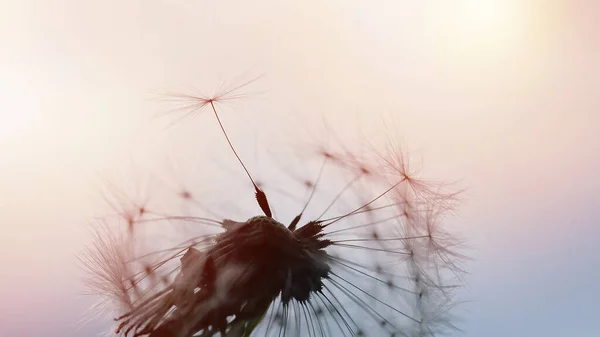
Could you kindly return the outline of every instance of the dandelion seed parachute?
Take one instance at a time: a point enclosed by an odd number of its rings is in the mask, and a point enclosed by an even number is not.
[[[177,201],[202,205],[192,214],[179,214],[164,204],[146,205],[143,212],[124,211],[123,216],[129,227],[124,241],[114,240],[112,236],[97,235],[95,245],[88,250],[84,262],[91,274],[89,285],[98,292],[112,298],[121,305],[115,307],[118,334],[125,336],[176,337],[207,336],[237,337],[248,336],[435,336],[454,328],[451,310],[455,304],[454,293],[459,283],[456,276],[462,272],[458,241],[442,226],[443,215],[454,206],[455,194],[443,191],[440,184],[431,184],[413,175],[403,153],[394,147],[389,154],[356,155],[344,147],[317,152],[308,158],[296,158],[312,177],[301,179],[285,170],[277,174],[269,172],[270,180],[255,180],[227,137],[227,141],[250,179],[258,200],[246,204],[254,208],[239,220],[217,217],[188,190],[172,194]],[[201,235],[188,237],[183,243],[170,245],[142,234],[151,226],[159,228],[158,237],[172,226],[185,223],[202,228]],[[211,106],[215,115],[219,117],[212,98],[201,98],[190,107]],[[225,129],[219,120],[220,127],[227,136]],[[273,204],[267,203],[267,193]]]

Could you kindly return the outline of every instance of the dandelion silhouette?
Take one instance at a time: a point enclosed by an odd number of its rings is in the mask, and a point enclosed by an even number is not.
[[[456,193],[445,191],[444,185],[427,181],[417,176],[403,150],[391,143],[387,152],[373,151],[359,155],[344,146],[327,148],[319,146],[310,158],[297,158],[302,164],[295,167],[316,167],[310,178],[282,170],[284,178],[303,192],[294,194],[273,176],[273,181],[255,179],[231,141],[217,109],[217,104],[247,96],[238,92],[249,84],[221,89],[217,95],[209,96],[176,94],[168,96],[181,106],[168,112],[178,121],[208,111],[212,112],[231,151],[244,170],[255,194],[255,211],[244,220],[217,217],[190,189],[179,191],[172,196],[181,203],[196,202],[203,205],[193,214],[181,214],[144,203],[129,202],[122,206],[110,205],[121,212],[124,229],[113,228],[96,232],[94,244],[88,248],[82,260],[90,276],[88,284],[93,291],[114,302],[105,302],[117,323],[116,334],[124,336],[177,337],[204,336],[240,337],[245,336],[434,336],[455,329],[452,310],[456,303],[454,293],[460,284],[461,266],[460,242],[442,226],[444,215],[456,205]],[[191,223],[203,229],[202,235],[191,235],[183,243],[165,246],[160,237],[143,236],[144,225],[159,224],[162,229],[182,223]],[[265,192],[277,206],[272,209]],[[286,213],[295,210],[289,217],[273,215]]]

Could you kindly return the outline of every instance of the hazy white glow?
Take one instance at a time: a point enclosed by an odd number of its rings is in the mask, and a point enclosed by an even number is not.
[[[4,140],[17,134],[24,129],[34,120],[36,113],[36,108],[33,99],[26,94],[26,91],[18,87],[11,83],[0,82],[0,140]]]
[[[502,31],[510,30],[511,25],[513,25],[518,8],[510,1],[502,0],[462,0],[457,8],[459,13],[460,19],[464,23],[464,28],[474,33],[474,35],[487,36],[491,35],[494,36],[501,35]]]
[[[526,7],[522,4],[509,0],[461,0],[458,6],[452,7],[450,16],[445,16],[449,21],[446,27],[448,39],[447,43],[462,48],[466,48],[471,52],[481,52],[486,51],[494,53],[501,51],[511,52],[515,49],[518,36],[524,34]]]

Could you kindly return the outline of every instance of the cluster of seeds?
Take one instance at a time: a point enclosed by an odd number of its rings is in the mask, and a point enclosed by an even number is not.
[[[105,302],[117,323],[116,333],[124,336],[177,337],[206,336],[236,337],[249,336],[318,336],[322,337],[351,336],[434,336],[454,329],[451,309],[455,306],[455,293],[460,284],[461,264],[460,243],[442,224],[445,215],[456,205],[456,194],[446,189],[444,185],[420,179],[410,166],[405,153],[396,146],[359,155],[343,146],[320,147],[308,158],[298,158],[305,171],[300,173],[283,170],[282,178],[255,180],[228,136],[217,109],[218,104],[239,96],[236,87],[210,97],[176,95],[186,116],[207,110],[213,113],[230,148],[249,179],[250,184],[242,184],[228,195],[232,204],[240,204],[239,193],[250,186],[255,194],[253,210],[223,217],[189,189],[159,194],[169,201],[154,205],[117,193],[110,203],[118,212],[117,219],[108,216],[82,259],[90,275],[89,286],[110,301]],[[183,242],[171,244],[166,236],[174,227],[192,224],[201,235],[190,234]],[[172,204],[189,205],[192,212],[183,212]]]

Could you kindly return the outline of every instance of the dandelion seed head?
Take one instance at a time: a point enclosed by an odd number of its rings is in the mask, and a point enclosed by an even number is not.
[[[460,244],[443,223],[445,215],[455,204],[455,193],[445,192],[448,186],[423,179],[410,163],[405,150],[393,145],[383,155],[376,151],[357,151],[337,137],[334,145],[312,147],[307,156],[276,156],[261,165],[250,165],[246,154],[236,149],[219,117],[218,104],[224,102],[226,96],[240,98],[235,92],[225,90],[222,96],[176,96],[187,104],[178,112],[195,114],[202,108],[210,106],[232,152],[248,178],[242,188],[254,188],[255,198],[246,197],[235,188],[220,188],[214,193],[199,192],[186,183],[155,206],[136,202],[128,214],[136,231],[125,231],[123,244],[108,238],[91,253],[91,269],[101,276],[98,291],[117,298],[126,305],[115,311],[119,334],[133,337],[252,336],[280,337],[285,336],[432,336],[452,328],[450,310],[454,303],[454,285],[448,282],[451,273],[462,273]],[[240,212],[225,211],[208,202],[220,195],[229,209],[235,206]],[[270,168],[256,180],[257,167]],[[184,213],[178,208],[182,204],[189,206]],[[174,241],[173,233],[184,239]],[[209,181],[214,178],[197,175]]]

